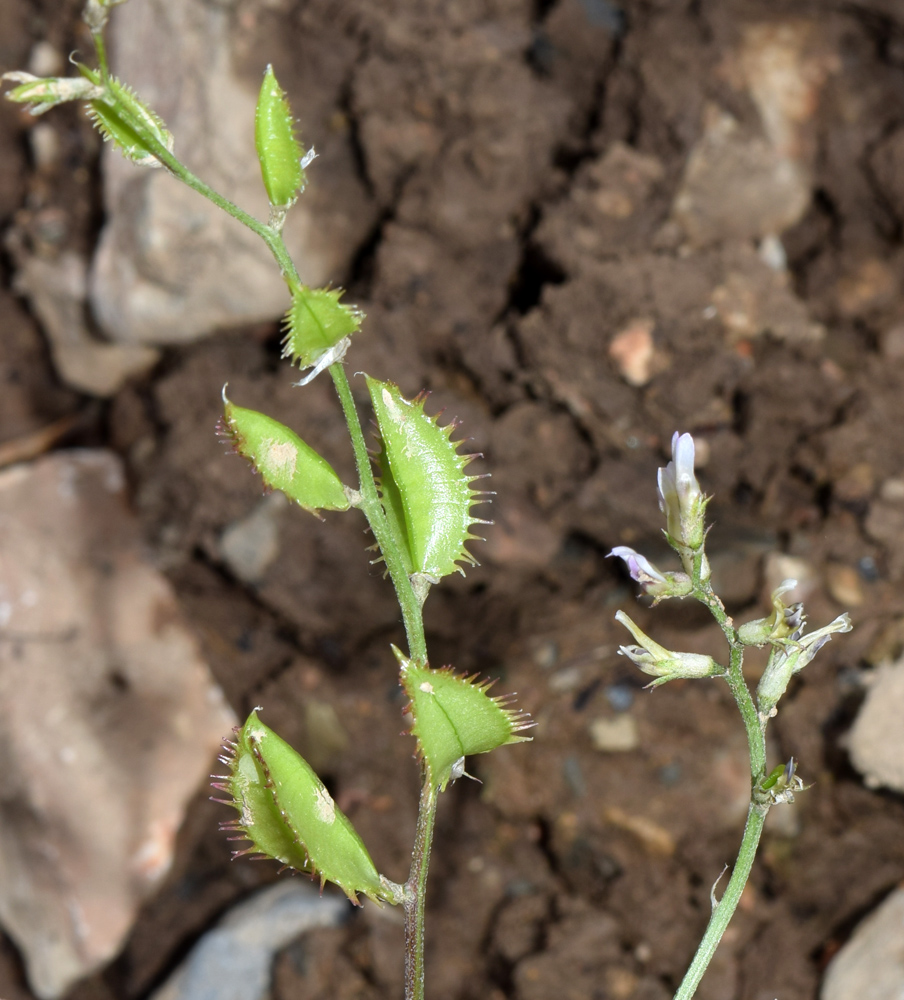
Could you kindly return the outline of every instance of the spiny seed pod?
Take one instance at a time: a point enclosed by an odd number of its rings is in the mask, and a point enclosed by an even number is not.
[[[295,126],[286,96],[276,79],[272,66],[267,65],[255,112],[255,141],[264,183],[271,206],[286,208],[294,203],[304,182],[304,175],[301,163],[301,147],[295,133]]]
[[[221,828],[237,835],[231,839],[251,841],[251,847],[233,853],[234,857],[250,854],[280,861],[282,865],[320,878],[321,886],[327,881],[337,884],[356,905],[359,891],[375,901],[399,902],[403,890],[378,873],[366,848],[349,820],[336,805],[326,788],[304,759],[283,740],[260,721],[255,710],[236,734],[236,742],[226,741],[220,760],[229,767],[229,775],[217,776],[214,787],[229,794],[231,798],[214,800],[235,807],[240,818],[220,824]]]
[[[88,102],[88,114],[104,138],[117,146],[126,158],[139,165],[157,167],[162,165],[139,131],[147,133],[169,152],[173,151],[173,137],[157,114],[137,98],[130,88],[114,78],[109,78],[106,82],[110,96],[97,98]],[[88,80],[97,85],[102,83],[99,74],[79,64],[79,69]]]
[[[330,464],[285,425],[259,412],[235,406],[226,396],[223,386],[224,416],[222,425],[233,441],[237,451],[250,460],[268,488],[279,490],[306,510],[315,513],[320,510],[347,510],[351,504],[345,488]]]
[[[350,342],[349,338],[360,328],[365,314],[355,306],[340,304],[343,289],[313,289],[299,285],[293,291],[293,300],[285,319],[285,335],[282,354],[303,369],[314,366],[314,370],[297,384],[304,385],[325,368],[343,358]]]
[[[381,438],[380,466],[382,495],[388,516],[401,525],[411,573],[418,573],[432,583],[455,571],[464,572],[457,562],[477,563],[464,546],[467,540],[480,538],[470,533],[470,525],[491,523],[472,516],[471,509],[478,497],[486,495],[470,487],[476,477],[465,475],[464,468],[476,456],[458,454],[458,443],[450,441],[455,424],[442,427],[424,412],[424,399],[407,400],[393,383],[380,381],[366,376]]]
[[[508,707],[513,696],[491,697],[487,692],[492,683],[457,674],[450,668],[434,669],[418,666],[393,646],[394,652],[400,664],[401,684],[410,700],[410,711],[413,718],[412,733],[417,738],[419,754],[427,764],[428,779],[434,787],[444,790],[448,782],[464,775],[464,758],[472,754],[485,753],[504,745],[528,741],[532,738],[516,734],[535,725],[527,714]]]

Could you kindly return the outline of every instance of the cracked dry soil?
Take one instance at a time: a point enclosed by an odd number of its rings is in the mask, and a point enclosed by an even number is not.
[[[717,632],[696,609],[677,604],[645,612],[606,551],[621,543],[664,559],[654,481],[674,429],[692,431],[701,443],[701,482],[713,499],[712,561],[733,615],[756,618],[784,555],[810,576],[809,620],[818,626],[848,607],[856,629],[830,645],[791,689],[772,728],[773,758],[795,757],[812,788],[772,818],[747,896],[698,995],[703,1000],[814,1000],[824,967],[862,915],[904,877],[904,803],[899,795],[867,790],[847,760],[842,738],[859,704],[863,672],[904,647],[904,518],[896,485],[904,474],[904,295],[901,282],[904,215],[904,9],[894,0],[783,3],[763,0],[465,0],[441,3],[237,0],[234,11],[239,67],[253,81],[266,52],[311,139],[328,131],[351,148],[355,175],[326,178],[331,199],[351,185],[365,190],[371,229],[339,280],[368,314],[351,366],[432,394],[430,406],[461,417],[497,493],[480,567],[435,589],[425,609],[433,661],[500,677],[538,721],[534,744],[506,749],[470,765],[483,784],[458,782],[440,804],[427,927],[429,991],[438,998],[669,998],[708,917],[710,886],[739,843],[746,793],[744,736],[727,692],[714,683],[676,683],[650,693],[618,655],[614,610],[623,606],[666,645],[721,655]],[[231,577],[220,556],[221,532],[259,504],[259,488],[240,461],[223,455],[212,433],[225,380],[244,403],[301,427],[346,478],[352,462],[326,379],[295,392],[279,356],[278,324],[225,332],[168,353],[153,374],[100,405],[58,384],[34,321],[11,292],[8,261],[3,269],[2,437],[12,439],[70,414],[76,418],[65,444],[109,445],[125,458],[148,543],[173,582],[228,698],[240,714],[254,706],[319,769],[389,877],[404,878],[416,807],[416,774],[388,643],[401,640],[395,605],[355,517],[280,514],[280,553],[253,587]],[[709,122],[768,134],[758,90],[736,81],[745,39],[796,37],[815,95],[789,111],[809,192],[795,220],[780,222],[787,269],[780,283],[761,263],[760,208],[747,220],[737,191],[692,190],[681,235],[675,203]],[[137,1000],[148,995],[228,904],[276,876],[269,866],[232,863],[216,825],[222,812],[200,791],[183,828],[176,865],[161,894],[146,906],[121,958],[71,992],[71,1000]],[[2,109],[0,215],[35,244],[90,251],[101,220],[97,140],[75,112],[56,112],[64,157],[52,177],[31,165],[21,115]],[[281,954],[275,968],[274,999],[401,996],[401,924],[369,904],[339,930],[317,932]],[[79,3],[8,0],[0,12],[2,66],[21,66],[38,37],[72,49]],[[645,371],[628,381],[612,342],[629,330],[653,335]],[[634,749],[609,754],[594,747],[593,724],[623,715],[633,719]],[[9,1000],[30,998],[10,943],[0,945],[0,993]]]

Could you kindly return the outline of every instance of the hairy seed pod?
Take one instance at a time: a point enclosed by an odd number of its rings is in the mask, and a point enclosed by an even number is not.
[[[426,763],[429,779],[432,785],[442,791],[450,781],[464,774],[464,758],[473,754],[485,753],[504,745],[528,741],[532,738],[516,734],[535,725],[527,714],[508,707],[511,697],[491,697],[487,692],[492,682],[457,674],[449,668],[435,669],[418,666],[393,647],[400,666],[401,684],[410,700],[410,711],[413,719],[412,734],[417,738],[419,754]]]
[[[139,165],[157,167],[163,165],[138,130],[146,132],[170,153],[173,149],[173,137],[157,114],[141,101],[137,97],[129,87],[114,78],[106,82],[112,97],[100,97],[88,102],[88,114],[106,141],[112,142],[126,158]],[[102,81],[97,73],[78,64],[79,71],[92,83],[100,85]]]
[[[360,327],[365,314],[356,307],[343,304],[339,301],[343,293],[343,289],[312,289],[304,285],[293,288],[293,300],[284,320],[285,332],[282,355],[303,369],[314,366],[314,372],[298,384],[305,384],[326,366],[342,359],[349,344],[349,339]]]
[[[295,133],[295,126],[286,96],[276,79],[272,66],[267,65],[255,112],[255,141],[264,183],[271,206],[285,208],[294,203],[304,183],[304,174],[301,164],[301,147]]]
[[[289,428],[274,419],[256,411],[235,406],[226,398],[224,386],[224,415],[223,426],[232,439],[238,452],[250,460],[268,488],[279,490],[306,510],[315,513],[320,510],[346,510],[351,506],[346,490],[331,465]]]
[[[468,476],[463,470],[474,456],[458,454],[458,444],[450,440],[454,425],[443,426],[424,412],[423,399],[407,400],[393,383],[379,381],[368,376],[367,381],[381,438],[380,467],[380,485],[387,516],[402,529],[410,573],[420,574],[432,583],[455,571],[463,572],[457,562],[464,561],[474,565],[475,561],[464,545],[467,540],[480,538],[470,533],[471,524],[488,522],[471,516],[471,508],[483,494],[470,487],[475,477]]]
[[[236,838],[251,840],[251,846],[233,854],[237,856],[248,854],[276,859],[285,866],[320,878],[321,886],[327,881],[336,883],[356,905],[358,892],[376,901],[399,902],[401,889],[378,873],[366,848],[349,820],[336,805],[326,788],[304,759],[283,740],[259,720],[255,709],[236,735],[236,741],[225,744],[224,763],[228,764],[230,773],[213,786],[231,795],[230,799],[217,800],[233,806],[239,813],[239,819],[221,825],[222,829],[238,834]]]

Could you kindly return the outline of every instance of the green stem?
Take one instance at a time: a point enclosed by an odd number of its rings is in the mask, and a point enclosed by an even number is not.
[[[420,798],[416,835],[407,887],[409,891],[405,906],[405,1000],[424,1000],[424,941],[426,886],[433,835],[438,794],[436,789],[425,775]]]
[[[708,608],[722,629],[730,648],[729,666],[726,679],[743,720],[748,742],[751,779],[751,799],[744,833],[736,862],[726,890],[715,908],[690,966],[673,1000],[691,1000],[736,909],[750,874],[770,804],[769,798],[758,793],[766,776],[766,752],[764,728],[761,724],[754,701],[743,675],[744,644],[740,642],[732,621],[708,580],[701,582],[702,553],[694,562],[695,597]]]
[[[378,494],[358,414],[344,369],[339,362],[329,368],[345,417],[354,451],[362,499],[362,508],[383,556],[398,597],[407,635],[410,658],[422,664],[428,663],[420,601],[414,591],[405,569],[398,543],[388,525]],[[175,176],[262,238],[270,249],[290,287],[300,285],[300,278],[280,233],[268,225],[262,223],[216,192],[195,175],[149,132],[136,124],[135,131],[153,154]]]
[[[266,244],[276,260],[285,279],[290,286],[300,284],[300,278],[280,232],[255,218],[211,188],[193,173],[150,132],[130,117],[129,125],[147,148],[170,173],[259,236]],[[118,107],[114,101],[113,108]]]
[[[94,44],[99,67],[103,79],[106,83],[109,77],[109,71],[105,41],[102,31],[92,31],[92,37]]]
[[[756,853],[769,806],[751,802],[744,834],[732,875],[721,899],[715,908],[693,960],[675,995],[673,1000],[690,1000],[694,995],[723,935],[733,916],[748,879]]]
[[[381,552],[396,591],[405,626],[410,658],[423,665],[428,663],[421,602],[415,593],[405,567],[399,542],[391,530],[380,500],[358,413],[344,368],[340,362],[329,368],[346,421],[354,452],[362,500],[361,505]],[[406,936],[406,1000],[424,1000],[424,936],[426,885],[437,801],[437,791],[425,777],[419,804],[417,830],[405,900]],[[172,174],[262,238],[273,254],[289,287],[300,285],[300,278],[279,231],[272,226],[262,223],[219,194],[198,178],[149,132],[136,123],[135,130],[146,146]],[[103,61],[102,41],[97,53]]]
[[[693,596],[707,607],[722,629],[730,648],[729,668],[726,679],[742,718],[748,740],[752,786],[756,786],[766,775],[766,757],[765,734],[752,696],[743,675],[743,659],[746,646],[739,640],[731,618],[727,614],[721,601],[713,591],[708,580],[702,584],[697,579]]]

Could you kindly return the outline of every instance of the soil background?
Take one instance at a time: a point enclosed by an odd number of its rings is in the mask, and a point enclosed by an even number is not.
[[[894,0],[780,3],[733,0],[466,0],[442,3],[237,0],[233,10],[239,68],[251,81],[272,60],[310,142],[348,150],[346,173],[311,174],[311,198],[354,198],[366,234],[335,278],[369,316],[349,355],[350,368],[432,393],[427,409],[458,417],[496,491],[486,543],[471,544],[480,565],[434,589],[425,608],[432,662],[494,677],[537,721],[533,741],[469,763],[482,784],[460,780],[441,799],[429,894],[428,987],[434,998],[669,998],[708,919],[711,886],[738,846],[747,799],[746,741],[725,685],[677,681],[652,692],[616,649],[626,638],[612,617],[622,607],[667,646],[724,657],[718,631],[700,609],[676,602],[647,611],[609,549],[627,543],[669,568],[654,487],[675,429],[695,434],[713,525],[709,546],[718,588],[741,621],[767,612],[769,590],[785,576],[801,576],[814,627],[850,609],[855,631],[832,642],[793,684],[770,731],[773,763],[794,757],[810,790],[772,815],[748,893],[698,996],[705,1000],[809,1000],[856,922],[904,878],[904,803],[900,795],[866,788],[843,747],[871,668],[904,648],[904,287],[904,8]],[[214,438],[221,388],[295,426],[351,481],[352,459],[328,380],[297,390],[280,355],[279,320],[168,349],[153,371],[102,402],[65,387],[55,373],[39,325],[12,289],[13,261],[3,259],[0,421],[6,443],[71,416],[55,446],[110,447],[124,458],[148,547],[173,583],[216,676],[239,715],[260,704],[266,721],[309,757],[358,828],[382,872],[404,880],[416,813],[417,776],[389,643],[404,641],[390,587],[370,561],[358,516],[280,513],[280,552],[255,584],[241,582],[221,559],[221,533],[260,504],[260,484]],[[749,39],[793,37],[819,92],[795,118],[808,195],[794,220],[777,221],[785,267],[769,268],[771,203],[747,205],[742,186],[694,183],[688,166],[705,151],[716,108],[754,139],[763,131],[755,99],[733,76]],[[200,790],[182,829],[175,866],[162,892],[145,906],[122,956],[71,992],[70,1000],[138,1000],[151,994],[217,917],[276,871],[230,859],[217,825],[224,812]],[[7,105],[0,110],[0,220],[42,253],[91,252],[103,221],[98,140],[76,108],[51,113],[63,154],[51,172],[35,165],[25,116]],[[402,936],[398,916],[367,904],[340,929],[307,936],[276,959],[274,999],[401,996]],[[0,64],[19,69],[42,37],[63,53],[85,45],[75,3],[5,0],[0,9]],[[31,998],[11,943],[0,943],[0,996]],[[629,747],[618,753],[598,734],[621,718]]]

